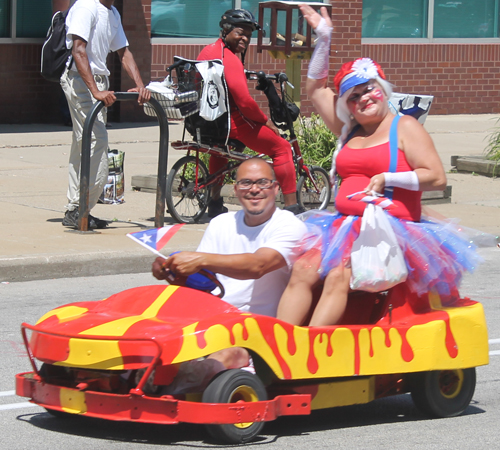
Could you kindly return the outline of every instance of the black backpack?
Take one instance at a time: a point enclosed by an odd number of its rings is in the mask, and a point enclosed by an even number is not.
[[[44,78],[51,81],[58,83],[66,67],[66,64],[73,50],[66,48],[66,28],[65,23],[69,10],[56,12],[52,18],[51,26],[49,27],[45,41],[42,48],[41,57],[41,73]]]

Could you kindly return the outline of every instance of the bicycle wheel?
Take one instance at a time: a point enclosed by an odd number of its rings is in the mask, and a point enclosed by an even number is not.
[[[306,210],[317,209],[326,209],[330,202],[331,196],[331,188],[328,174],[325,169],[317,166],[308,166],[310,173],[310,177],[306,174],[301,175],[297,184],[297,199],[300,206]]]
[[[185,156],[179,160],[174,164],[167,177],[166,188],[166,203],[169,214],[179,223],[194,223],[198,222],[205,212],[210,198],[210,187],[205,185],[209,173],[204,163],[193,156]],[[196,168],[198,168],[198,176],[196,179]]]

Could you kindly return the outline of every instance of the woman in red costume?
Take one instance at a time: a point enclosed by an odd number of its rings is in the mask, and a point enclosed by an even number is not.
[[[296,176],[289,142],[281,137],[279,131],[272,121],[260,109],[254,99],[250,96],[242,60],[237,56],[241,53],[243,62],[253,31],[261,29],[251,12],[241,9],[233,9],[225,12],[220,21],[221,37],[214,43],[205,47],[198,56],[198,60],[219,59],[223,61],[225,79],[229,93],[230,114],[231,122],[230,138],[238,140],[256,152],[268,155],[273,159],[273,167],[284,197],[285,209],[290,210],[296,214],[301,212],[296,197]],[[213,217],[227,211],[220,196],[221,185],[211,189],[211,200],[208,207],[208,216]],[[209,172],[213,173],[226,164],[227,160],[216,156],[211,156],[209,164]]]
[[[339,137],[332,165],[332,179],[337,175],[342,180],[335,200],[336,214],[318,212],[307,219],[306,223],[321,230],[321,248],[311,250],[295,263],[290,282],[282,297],[278,310],[278,318],[297,325],[304,325],[312,304],[312,289],[324,281],[322,294],[313,312],[309,325],[316,326],[337,324],[345,310],[350,289],[351,274],[350,257],[352,245],[359,234],[361,218],[367,203],[347,198],[360,191],[382,194],[386,188],[392,188],[394,207],[385,211],[403,252],[408,272],[407,287],[420,296],[432,290],[444,296],[453,296],[465,270],[473,270],[480,259],[466,237],[445,225],[421,219],[421,191],[444,190],[446,186],[445,172],[430,136],[419,122],[411,116],[400,117],[395,123],[397,146],[397,167],[389,171],[390,159],[389,135],[395,116],[390,112],[388,102],[392,89],[379,65],[367,57],[343,65],[334,79],[336,94],[327,85],[329,54],[332,23],[324,7],[320,15],[309,6],[300,5],[301,12],[319,37],[309,66],[306,90],[315,107],[330,130]]]

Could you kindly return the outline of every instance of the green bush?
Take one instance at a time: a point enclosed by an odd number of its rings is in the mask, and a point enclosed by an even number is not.
[[[310,118],[300,117],[299,121],[296,127],[297,138],[305,163],[309,165],[316,165],[322,167],[329,172],[331,165],[332,156],[336,146],[337,138],[327,127],[319,115],[312,113]]]
[[[498,127],[498,123],[500,122],[500,118],[496,120],[497,126],[494,130],[489,136],[487,145],[485,151],[485,155],[486,159],[494,161],[500,161],[500,127]]]

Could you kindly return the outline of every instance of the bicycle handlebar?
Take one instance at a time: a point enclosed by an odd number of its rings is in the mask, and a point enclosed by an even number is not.
[[[178,61],[171,65],[166,68],[166,71],[169,73],[174,69],[179,66],[180,66],[183,61],[181,60]]]
[[[267,79],[273,81],[277,83],[282,83],[287,82],[292,89],[295,87],[288,81],[287,74],[283,72],[272,74],[267,74],[262,71],[255,72],[257,71],[251,71],[245,70],[245,75],[248,80],[258,80]]]
[[[173,64],[167,67],[166,70],[169,73],[174,69],[178,67],[183,64],[184,64],[183,72],[188,72],[194,68],[194,66],[189,62],[187,62],[183,60],[178,60],[180,61],[177,61]]]

